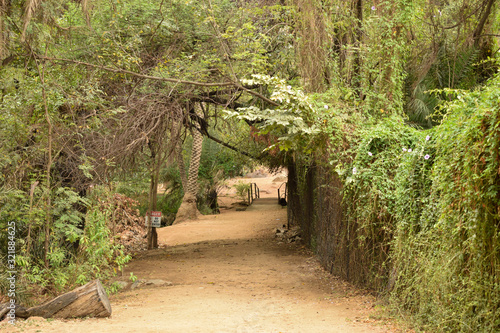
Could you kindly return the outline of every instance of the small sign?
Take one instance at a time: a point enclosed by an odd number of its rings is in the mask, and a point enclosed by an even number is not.
[[[157,228],[161,227],[161,214],[163,214],[159,211],[153,211],[148,215],[146,217],[146,226],[149,226],[149,222],[151,222],[151,227],[153,227]]]

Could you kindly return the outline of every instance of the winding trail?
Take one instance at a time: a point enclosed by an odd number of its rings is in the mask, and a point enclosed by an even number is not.
[[[390,327],[369,317],[374,314],[375,299],[356,290],[324,272],[313,255],[302,246],[277,240],[274,236],[274,229],[286,223],[286,210],[279,206],[276,199],[260,199],[244,212],[228,211],[218,215],[204,216],[197,220],[159,229],[160,249],[142,253],[126,267],[125,277],[132,272],[140,279],[162,279],[172,283],[167,286],[149,286],[121,292],[110,297],[113,310],[112,317],[107,319],[59,320],[48,321],[41,319],[31,320],[18,324],[17,329],[24,332],[170,332],[174,333],[215,332],[266,332],[328,333],[335,332],[394,332]]]

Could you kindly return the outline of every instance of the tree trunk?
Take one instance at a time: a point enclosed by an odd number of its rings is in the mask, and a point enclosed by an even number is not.
[[[97,318],[108,317],[111,315],[111,306],[106,293],[99,280],[94,280],[81,287],[77,288],[72,291],[59,296],[39,306],[26,309],[20,306],[15,306],[15,317],[20,318],[27,318],[35,316],[46,318],[59,318],[63,319],[68,318],[99,317]],[[9,316],[9,303],[5,303],[0,306],[0,313]],[[8,309],[7,313],[4,309]]]
[[[156,144],[150,141],[149,145],[151,152],[150,186],[149,195],[149,204],[148,215],[149,215],[151,211],[157,211],[157,197],[159,177],[159,172],[163,161],[162,156],[161,142]],[[151,216],[148,216],[149,221],[147,236],[147,246],[148,250],[158,248],[157,233],[156,228],[152,226]]]
[[[203,137],[201,133],[194,128],[192,134],[193,138],[193,142],[191,158],[188,173],[187,192],[191,194],[196,197],[198,190],[198,174],[201,156],[202,150]]]
[[[196,199],[198,188],[198,173],[202,149],[203,137],[201,133],[196,129],[192,130],[193,141],[190,164],[188,173],[187,188],[180,207],[177,213],[174,225],[183,221],[195,219],[198,217],[199,213],[197,208]]]
[[[182,145],[179,143],[177,143],[175,148],[175,152],[177,164],[179,170],[182,186],[185,193],[187,192],[187,188],[188,184],[187,176],[185,170],[185,166],[182,153]]]
[[[165,131],[170,130],[171,135],[170,136],[172,147],[167,148],[167,138],[166,134],[158,137],[158,140],[149,140],[148,145],[151,153],[150,168],[150,181],[149,200],[148,215],[153,211],[157,211],[157,205],[158,189],[160,169],[175,149],[178,141],[178,136],[181,130],[177,130],[177,124],[174,120],[170,126],[166,122],[165,127]],[[151,219],[149,222],[147,237],[147,246],[148,250],[158,248],[158,237],[156,227],[151,227]]]
[[[182,187],[185,193],[187,190],[187,179],[183,157],[182,150],[182,146],[181,133],[183,124],[179,121],[174,120],[172,121],[171,138],[171,148],[172,150],[168,157],[169,158],[168,163],[170,165],[176,162],[178,167],[181,180]]]
[[[482,16],[480,21],[475,29],[473,33],[474,43],[476,47],[479,46],[479,39],[481,35],[487,20],[491,13],[492,7],[495,1],[496,0],[489,0],[485,10]]]
[[[156,211],[157,207],[157,196],[158,178],[158,174],[156,170],[152,172],[150,182],[149,200],[149,204],[148,215],[149,215],[151,211]],[[152,226],[151,216],[148,216],[149,222],[147,234],[147,246],[148,250],[155,249],[153,248],[158,248],[157,233],[156,228]],[[159,170],[159,165],[156,165],[155,168]]]

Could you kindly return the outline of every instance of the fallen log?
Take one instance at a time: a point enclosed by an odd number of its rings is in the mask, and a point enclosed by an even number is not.
[[[41,305],[26,309],[21,306],[16,305],[15,316],[19,318],[27,318],[35,316],[46,318],[59,318],[63,319],[68,318],[97,317],[109,317],[111,314],[111,306],[105,290],[99,280],[95,280],[86,284],[67,293],[61,295]]]

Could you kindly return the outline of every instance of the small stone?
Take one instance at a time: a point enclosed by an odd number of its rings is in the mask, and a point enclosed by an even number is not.
[[[172,282],[167,281],[159,279],[153,279],[148,281],[148,285],[163,286],[171,286],[172,284]]]
[[[120,290],[123,289],[127,288],[130,284],[130,282],[124,281],[116,281],[115,284],[118,285],[118,286]]]
[[[134,290],[132,289],[138,288],[142,281],[141,280],[137,280],[132,284],[131,289]]]

